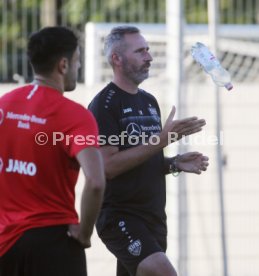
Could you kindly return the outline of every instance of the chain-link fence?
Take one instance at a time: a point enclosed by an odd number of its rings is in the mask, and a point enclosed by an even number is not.
[[[28,81],[31,79],[32,73],[26,57],[26,45],[29,34],[34,31],[44,26],[51,25],[64,25],[72,27],[80,31],[84,36],[84,27],[87,22],[116,22],[157,23],[165,23],[166,7],[166,0],[160,0],[76,0],[0,0],[0,82]],[[220,0],[220,13],[221,23],[234,24],[255,24],[259,22],[259,0]],[[187,24],[196,24],[207,23],[207,0],[185,0],[185,16]],[[84,83],[84,57],[82,54],[82,68],[80,72],[79,81]]]

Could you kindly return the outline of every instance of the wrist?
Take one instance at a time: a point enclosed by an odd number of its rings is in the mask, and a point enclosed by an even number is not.
[[[168,146],[168,135],[162,131],[163,132],[160,132],[158,136],[159,138],[160,143],[159,143],[161,147],[162,148],[166,148],[164,147]]]
[[[169,164],[169,173],[174,174],[172,175],[176,176],[181,172],[183,171],[180,168],[179,170],[178,163],[180,155],[178,153],[178,155],[172,158],[171,157],[171,162]]]

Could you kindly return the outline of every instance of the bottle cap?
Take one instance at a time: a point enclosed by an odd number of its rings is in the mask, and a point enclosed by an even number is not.
[[[230,83],[228,83],[224,85],[227,90],[230,91],[232,88],[233,90],[233,85]]]

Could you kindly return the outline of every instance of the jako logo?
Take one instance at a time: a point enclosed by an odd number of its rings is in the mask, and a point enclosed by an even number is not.
[[[36,174],[37,170],[36,165],[32,162],[27,162],[13,159],[9,159],[8,164],[8,166],[5,171],[8,173],[16,173],[26,175],[33,176]]]

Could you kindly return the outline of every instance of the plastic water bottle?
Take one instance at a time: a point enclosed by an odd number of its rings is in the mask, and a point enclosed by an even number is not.
[[[205,45],[199,42],[196,43],[196,44],[192,46],[191,53],[191,54],[195,61],[199,63],[201,65],[205,72],[209,74],[216,85],[223,87],[230,91],[233,87],[230,75],[228,71],[222,67],[219,61],[210,51]]]

